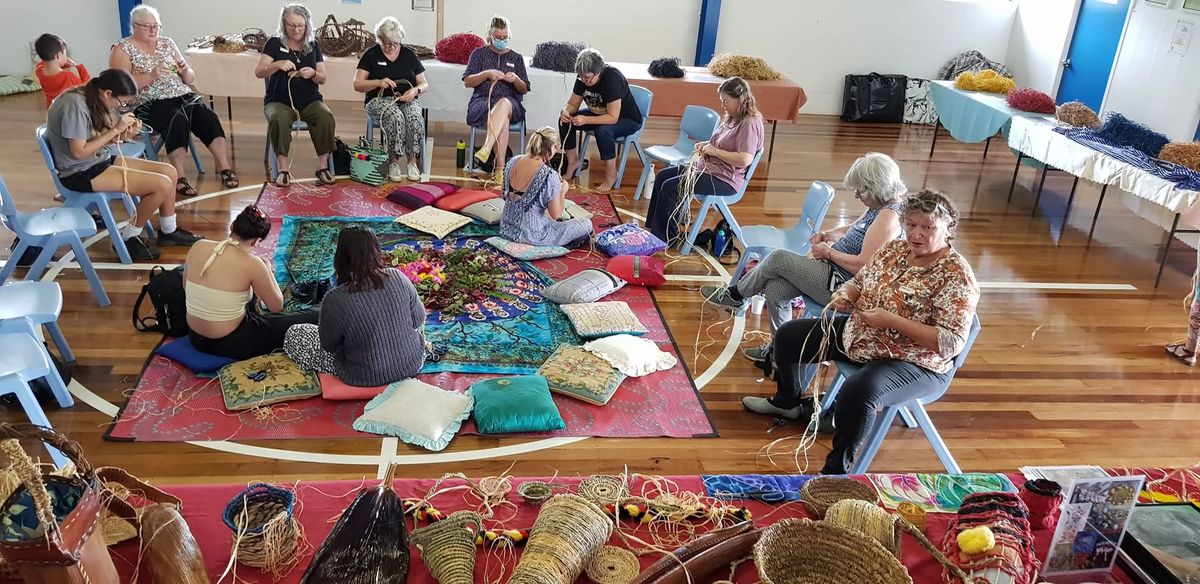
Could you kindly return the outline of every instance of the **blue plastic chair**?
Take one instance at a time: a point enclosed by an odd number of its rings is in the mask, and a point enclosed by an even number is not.
[[[134,197],[122,192],[97,192],[81,193],[66,188],[60,181],[49,145],[45,138],[45,124],[37,128],[35,136],[44,160],[56,188],[63,198],[64,202],[63,206],[69,208],[77,208],[85,210],[93,209],[99,213],[108,232],[114,249],[121,263],[126,264],[132,263],[127,247],[120,235],[119,226],[109,206],[109,201],[120,201],[125,207],[128,214],[133,217],[140,197]],[[149,227],[148,217],[146,226]]]
[[[269,178],[272,180],[279,174],[278,161],[274,152],[269,135],[265,141],[264,160],[268,162],[271,174]],[[298,120],[291,124],[291,131],[307,131],[308,127],[305,122]],[[334,164],[334,156],[332,151],[327,158],[327,168],[332,175],[337,176]]]
[[[18,243],[0,273],[0,284],[4,283],[15,271],[18,261],[31,246],[43,249],[25,275],[25,280],[35,280],[41,276],[56,250],[65,245],[71,248],[100,306],[109,306],[111,302],[98,276],[83,244],[83,239],[96,234],[97,230],[93,217],[84,209],[67,207],[44,209],[30,213],[22,213],[18,211],[2,176],[0,176],[0,222],[17,235]],[[55,333],[56,325],[51,331],[60,350],[68,361],[69,350],[64,342],[59,343],[61,333]],[[58,291],[57,303],[39,304],[43,308],[56,306],[53,311],[56,319],[61,306],[61,291]],[[4,296],[0,296],[0,315],[8,314],[10,308]],[[12,310],[20,310],[14,306]]]
[[[474,166],[473,162],[474,158],[477,131],[486,130],[486,127],[479,127],[471,126],[468,145],[466,154],[467,160],[467,170],[471,170]],[[518,148],[514,148],[514,152],[519,153],[523,150],[526,138],[526,124],[524,120],[512,123],[508,127],[508,133],[517,133],[519,136]]]
[[[671,146],[662,145],[645,148],[644,153],[652,161],[656,161],[669,166],[675,166],[690,158],[694,149],[694,145],[698,142],[710,139],[720,120],[719,114],[710,108],[694,105],[687,105],[680,123],[680,133],[677,142]],[[644,164],[634,196],[634,200],[640,199],[651,170],[651,164]]]
[[[742,186],[738,192],[730,196],[718,196],[696,195],[702,205],[680,250],[682,255],[690,254],[696,238],[703,226],[706,216],[710,209],[715,207],[725,219],[739,241],[745,241],[743,231],[728,206],[738,203],[743,198],[764,152],[760,149],[754,156],[745,173],[745,178]]]
[[[422,107],[422,114],[425,133],[426,138],[421,157],[422,161],[423,171],[427,177],[430,173],[431,163],[431,157],[425,154],[433,151],[433,141],[428,132],[429,112],[427,108]],[[366,136],[369,142],[372,140],[377,128],[379,132],[379,143],[383,144],[383,131],[377,118],[369,113],[367,113],[367,127]]]
[[[144,143],[139,141],[130,141],[108,146],[104,149],[107,153],[113,156],[120,155],[126,158],[140,158],[144,157],[146,147]]]
[[[143,126],[141,134],[145,157],[151,161],[158,161],[158,152],[164,148],[165,143],[165,139],[159,135],[151,132],[149,128]],[[189,135],[187,146],[197,170],[198,174],[204,174],[205,170],[200,158],[192,137]],[[131,156],[127,152],[125,156]]]
[[[909,427],[920,427],[948,474],[958,474],[962,472],[926,411],[924,406],[941,398],[947,391],[958,369],[962,367],[981,329],[980,321],[977,314],[973,320],[966,342],[962,350],[953,360],[953,367],[944,386],[932,394],[897,405],[884,408],[877,416],[873,427],[869,430],[849,474],[865,474],[882,444],[892,423],[897,415],[901,415]],[[837,362],[838,374],[822,401],[822,409],[831,408],[845,378],[857,372],[861,367],[849,363]]]
[[[640,139],[645,129],[646,123],[649,117],[654,94],[642,86],[630,85],[629,88],[639,109],[643,115],[641,124],[635,132],[616,139],[617,145],[622,151],[615,184],[613,190],[620,188],[631,147],[636,150],[639,159],[644,166],[649,164],[644,150],[640,143]],[[580,154],[580,160],[586,160],[592,132],[585,132],[582,139]],[[582,163],[576,170],[575,176],[578,176],[582,169]]]
[[[36,337],[41,336],[38,327],[44,326],[54,342],[64,362],[75,362],[75,357],[57,323],[63,304],[61,287],[57,282],[21,281],[0,286],[0,333],[11,332],[27,332]]]
[[[752,257],[764,257],[773,249],[785,249],[804,256],[810,251],[811,239],[824,221],[834,196],[834,190],[829,184],[822,181],[813,181],[806,197],[800,218],[792,228],[785,230],[773,226],[761,225],[743,227],[741,240],[744,250],[730,281],[736,283],[744,273],[746,266]]]
[[[0,353],[0,395],[12,393],[16,396],[30,421],[34,424],[50,428],[51,424],[29,385],[31,381],[44,377],[62,407],[71,407],[74,402],[64,383],[44,349],[34,337],[22,332],[18,333],[0,334],[0,346],[5,347]],[[68,462],[67,458],[55,448],[47,447],[55,466],[60,468]]]

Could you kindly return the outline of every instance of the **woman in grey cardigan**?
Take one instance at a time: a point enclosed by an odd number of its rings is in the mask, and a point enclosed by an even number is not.
[[[323,299],[319,327],[309,324],[295,325],[288,330],[284,351],[304,369],[321,371],[334,375],[349,385],[366,387],[384,385],[416,375],[425,362],[423,330],[426,313],[415,287],[401,272],[385,265],[377,235],[367,227],[350,226],[339,234],[334,260],[337,285]]]

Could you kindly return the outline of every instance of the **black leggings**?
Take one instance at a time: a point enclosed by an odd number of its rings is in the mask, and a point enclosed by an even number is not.
[[[291,313],[273,313],[263,314],[248,312],[242,322],[234,331],[219,339],[210,339],[194,332],[189,333],[190,340],[197,349],[205,353],[239,360],[243,360],[270,353],[283,348],[287,331],[292,325],[302,323],[319,324],[319,308]]]
[[[835,432],[832,450],[827,457],[822,474],[845,474],[853,461],[858,446],[874,423],[877,409],[897,405],[939,390],[948,382],[948,375],[934,372],[907,361],[887,359],[877,359],[862,364],[859,371],[845,379],[838,394],[834,409]],[[777,389],[776,395],[770,400],[775,406],[789,409],[800,405],[803,388],[799,375],[801,366],[826,360],[854,363],[842,350],[844,329],[849,317],[833,318],[832,337],[827,355],[818,355],[823,335],[820,319],[800,319],[787,322],[777,330],[774,342]]]
[[[645,223],[649,230],[657,237],[667,242],[673,242],[677,236],[678,227],[684,218],[683,214],[690,213],[690,207],[681,207],[679,190],[685,168],[681,165],[664,167],[656,176]],[[729,196],[736,194],[737,190],[723,180],[706,173],[700,173],[695,184],[694,195]]]
[[[139,117],[152,131],[161,135],[165,142],[165,149],[168,154],[178,149],[187,147],[189,142],[189,134],[194,134],[205,146],[209,146],[215,139],[225,137],[219,116],[205,104],[199,95],[193,93],[178,97],[155,100],[147,103],[138,110]]]

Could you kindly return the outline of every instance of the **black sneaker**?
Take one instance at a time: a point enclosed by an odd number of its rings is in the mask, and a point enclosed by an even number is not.
[[[151,248],[139,235],[125,240],[124,242],[133,261],[141,261],[154,260],[159,258],[161,254],[157,249]]]
[[[169,234],[159,233],[158,238],[158,246],[190,246],[202,238],[182,228],[178,228]]]
[[[735,310],[744,310],[746,303],[746,299],[736,300],[733,299],[727,286],[705,285],[700,287],[700,293],[706,302],[719,306]]]

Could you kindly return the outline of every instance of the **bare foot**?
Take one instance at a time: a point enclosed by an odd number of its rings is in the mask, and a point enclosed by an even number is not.
[[[596,191],[600,193],[605,194],[612,192],[615,181],[606,180],[597,187]]]

